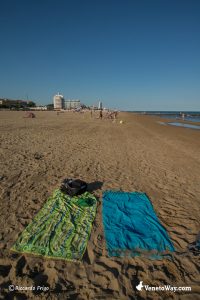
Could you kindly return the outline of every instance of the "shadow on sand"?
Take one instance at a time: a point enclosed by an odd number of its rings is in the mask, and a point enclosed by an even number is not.
[[[93,181],[95,182],[88,183],[87,191],[89,192],[93,192],[94,191],[102,188],[103,184],[103,182],[99,181]]]

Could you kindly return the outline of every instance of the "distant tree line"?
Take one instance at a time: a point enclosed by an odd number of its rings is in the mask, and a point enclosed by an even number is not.
[[[35,102],[31,101],[16,100],[0,99],[0,110],[1,108],[6,109],[10,109],[19,110],[28,108],[28,109],[32,107],[36,107],[36,106]]]

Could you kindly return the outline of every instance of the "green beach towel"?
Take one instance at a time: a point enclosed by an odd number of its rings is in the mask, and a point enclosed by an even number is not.
[[[69,260],[81,260],[86,249],[88,240],[91,232],[93,222],[96,214],[97,200],[93,195],[87,192],[79,196],[71,197],[67,195],[58,189],[57,189],[45,204],[32,221],[21,234],[11,250],[23,253],[27,253],[41,255],[45,257]]]

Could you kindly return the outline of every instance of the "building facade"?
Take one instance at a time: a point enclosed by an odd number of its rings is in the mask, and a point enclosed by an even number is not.
[[[58,94],[53,97],[54,109],[58,110],[63,109],[64,109],[64,99],[63,95],[62,95],[58,93]]]
[[[65,100],[65,109],[69,110],[72,109],[76,109],[80,107],[81,107],[81,105],[80,100]]]

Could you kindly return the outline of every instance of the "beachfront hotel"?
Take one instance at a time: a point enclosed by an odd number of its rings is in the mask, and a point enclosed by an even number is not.
[[[75,109],[80,107],[81,105],[80,100],[66,100],[65,103],[65,109]]]
[[[64,99],[63,95],[62,95],[60,93],[56,94],[53,98],[54,108],[56,110],[64,109]]]
[[[64,96],[59,93],[53,97],[53,101],[54,107],[55,110],[66,109],[75,109],[81,107],[81,103],[80,100],[76,99],[75,101],[74,99],[70,100],[71,99],[66,100],[65,101]]]
[[[72,109],[76,109],[82,106],[81,105],[81,104],[79,99],[74,99],[70,100],[72,99],[65,100],[63,95],[62,95],[60,93],[56,94],[53,98],[54,108],[56,110],[66,109],[68,110]]]

